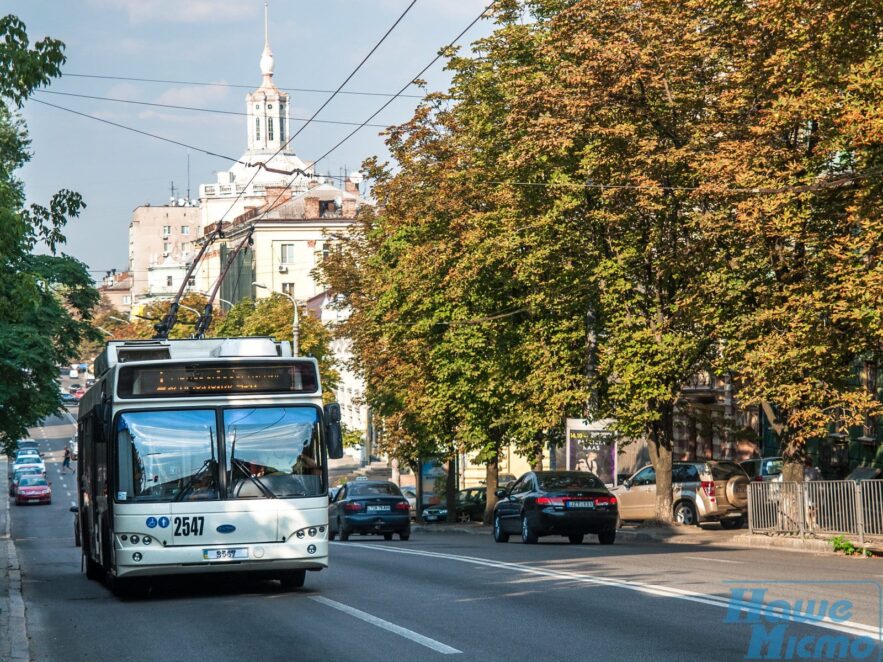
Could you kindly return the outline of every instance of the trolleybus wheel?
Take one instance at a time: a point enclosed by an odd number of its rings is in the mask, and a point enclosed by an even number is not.
[[[105,572],[102,566],[98,563],[94,561],[87,555],[85,561],[87,578],[91,580],[100,581],[104,576]]]
[[[280,579],[281,587],[283,591],[289,591],[303,587],[305,581],[306,571],[304,568],[299,570],[289,570],[281,574]]]

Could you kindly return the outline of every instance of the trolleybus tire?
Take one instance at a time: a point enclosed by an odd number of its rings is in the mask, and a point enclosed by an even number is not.
[[[283,591],[289,591],[303,587],[305,582],[306,570],[304,569],[297,570],[289,570],[281,574],[279,580]]]
[[[98,563],[94,561],[86,554],[85,564],[86,570],[86,577],[91,580],[100,581],[104,576],[105,572],[102,566]]]

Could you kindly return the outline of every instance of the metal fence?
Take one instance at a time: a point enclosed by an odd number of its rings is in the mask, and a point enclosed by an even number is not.
[[[866,537],[883,537],[883,481],[839,481],[780,482],[752,482],[749,487],[748,522],[751,533],[784,534],[824,537],[831,535],[848,535],[856,537],[863,546]]]

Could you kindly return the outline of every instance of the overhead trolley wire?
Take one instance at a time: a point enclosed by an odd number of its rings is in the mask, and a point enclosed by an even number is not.
[[[137,77],[90,74],[69,73],[65,72],[62,77],[73,77],[95,79],[127,81],[183,85],[229,87],[233,88],[254,89],[254,85],[237,84],[220,82],[188,81],[164,79],[157,79]],[[343,91],[339,94],[362,96],[381,96],[386,97],[394,95],[389,93],[362,91]],[[299,88],[282,86],[284,89],[295,92],[322,93],[331,93],[333,90],[306,88]],[[422,95],[402,94],[396,96],[407,98],[422,98]]]

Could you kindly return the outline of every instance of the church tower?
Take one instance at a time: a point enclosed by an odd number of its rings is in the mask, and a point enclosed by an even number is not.
[[[268,36],[268,7],[265,1],[264,24],[264,46],[260,61],[262,80],[261,87],[247,95],[247,137],[248,151],[254,153],[274,153],[280,150],[287,153],[294,153],[286,143],[290,138],[289,109],[289,95],[276,87],[273,81],[275,63]]]

